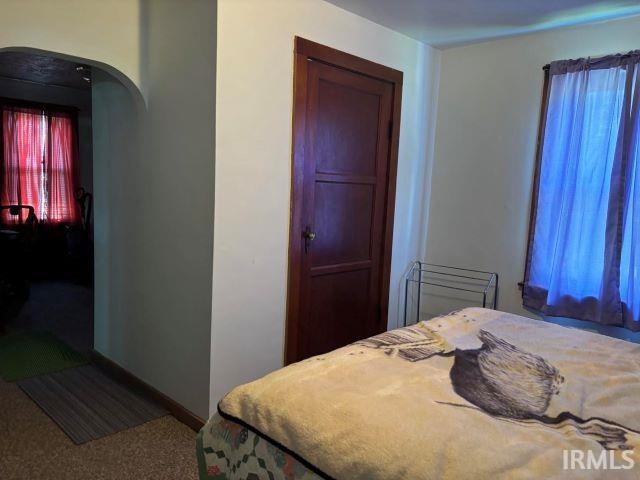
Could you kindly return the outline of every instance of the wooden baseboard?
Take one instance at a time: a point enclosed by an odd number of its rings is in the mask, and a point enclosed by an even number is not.
[[[205,423],[203,419],[193,413],[177,402],[137,377],[124,368],[95,350],[91,350],[90,355],[92,362],[103,371],[115,379],[123,383],[132,389],[142,393],[152,399],[165,408],[178,420],[197,432],[202,428]]]

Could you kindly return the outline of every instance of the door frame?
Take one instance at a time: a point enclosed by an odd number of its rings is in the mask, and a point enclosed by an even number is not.
[[[305,142],[307,107],[307,83],[308,77],[307,66],[310,59],[390,83],[393,88],[388,167],[387,172],[386,204],[381,265],[382,269],[380,280],[381,284],[379,300],[380,311],[378,328],[381,332],[386,330],[388,315],[391,260],[400,124],[403,73],[399,71],[353,55],[296,36],[294,50],[294,68],[292,162],[290,218],[286,325],[284,358],[287,365],[296,361],[298,352],[298,333],[301,322],[300,313],[300,295],[302,256],[303,245],[301,233],[303,229],[302,215],[303,207],[303,180],[305,157]]]

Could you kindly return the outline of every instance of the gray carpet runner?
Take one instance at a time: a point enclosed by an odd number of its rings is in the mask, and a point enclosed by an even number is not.
[[[23,380],[17,383],[21,389],[46,412],[77,445],[141,424],[168,414],[165,409],[113,380],[94,366],[86,365]]]

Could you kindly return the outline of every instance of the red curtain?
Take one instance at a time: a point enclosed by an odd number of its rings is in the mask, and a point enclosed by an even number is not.
[[[47,116],[49,125],[47,169],[47,211],[44,217],[47,222],[58,223],[62,222],[75,223],[79,221],[78,205],[73,196],[75,190],[76,154],[76,145],[74,127],[76,122],[68,115]]]
[[[79,210],[74,198],[77,157],[75,120],[71,113],[47,111],[42,109],[4,106],[2,110],[2,176],[0,202],[3,205],[28,205],[33,207],[38,220],[45,223],[77,223],[79,219]],[[2,223],[9,224],[21,223],[26,220],[27,210],[22,210],[19,217],[12,216],[5,209],[2,213]]]
[[[3,135],[3,156],[1,205],[30,205],[34,207],[36,215],[39,219],[43,208],[41,195],[43,166],[45,143],[42,112],[38,110],[26,109],[3,109],[2,127]],[[2,210],[2,222],[11,224],[25,222],[27,212],[22,210],[19,217],[11,216],[7,210]]]

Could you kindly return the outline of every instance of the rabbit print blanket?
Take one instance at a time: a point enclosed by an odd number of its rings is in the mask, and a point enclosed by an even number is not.
[[[510,314],[478,308],[470,308],[360,341],[329,353],[301,361],[233,390],[219,403],[219,415],[241,423],[276,444],[322,476],[339,479],[548,479],[585,478],[640,479],[640,345]]]

